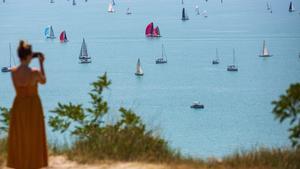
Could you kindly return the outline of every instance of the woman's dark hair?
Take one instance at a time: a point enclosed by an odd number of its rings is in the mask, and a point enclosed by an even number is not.
[[[32,54],[32,47],[31,45],[26,43],[25,41],[21,40],[20,41],[19,46],[17,51],[18,53],[18,57],[19,55],[20,60],[25,60],[28,55]]]

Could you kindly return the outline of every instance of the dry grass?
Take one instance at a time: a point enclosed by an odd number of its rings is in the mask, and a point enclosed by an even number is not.
[[[6,139],[0,139],[0,169],[2,165],[3,166],[4,163],[6,158],[6,149],[7,145],[6,147],[7,142]]]
[[[50,168],[53,169],[101,169],[167,169],[300,169],[300,150],[287,148],[281,149],[271,149],[263,148],[242,152],[232,154],[221,159],[217,159],[211,158],[206,160],[190,158],[175,156],[176,158],[165,160],[167,161],[155,161],[149,162],[149,160],[137,159],[132,159],[128,161],[121,161],[113,159],[106,159],[106,160],[94,158],[87,161],[83,154],[78,155],[68,159],[68,155],[72,149],[68,149],[67,145],[62,147],[54,146],[50,146]],[[6,139],[0,139],[0,168],[3,168],[6,157]],[[93,158],[90,155],[89,158]],[[70,154],[77,155],[72,153]]]

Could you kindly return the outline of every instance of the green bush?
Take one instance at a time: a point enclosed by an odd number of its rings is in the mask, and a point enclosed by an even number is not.
[[[71,104],[73,103],[64,104],[58,103],[58,107],[51,111],[54,115],[50,117],[49,124],[53,129],[53,131],[58,131],[62,132],[70,131],[71,134],[76,137],[76,141],[68,152],[69,157],[80,159],[84,161],[91,159],[96,160],[106,159],[123,160],[139,160],[160,161],[177,158],[179,154],[169,148],[168,143],[163,139],[158,136],[156,136],[152,130],[147,130],[141,119],[132,110],[128,110],[122,107],[119,110],[121,117],[116,123],[112,124],[103,122],[103,117],[108,114],[109,110],[108,103],[104,100],[102,95],[104,90],[108,88],[111,83],[106,74],[99,77],[97,81],[92,83],[93,88],[89,94],[91,98],[91,107],[83,108],[82,104]]]

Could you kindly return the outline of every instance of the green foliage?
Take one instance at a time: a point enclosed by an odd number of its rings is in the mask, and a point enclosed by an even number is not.
[[[290,127],[289,129],[290,135],[289,137],[292,143],[293,148],[294,147],[300,147],[300,83],[295,83],[297,84],[292,84],[287,90],[285,95],[281,95],[279,100],[277,101],[273,101],[272,104],[275,105],[274,110],[273,108],[273,113],[275,116],[280,122],[281,123],[286,120],[289,120]]]
[[[89,94],[91,99],[91,107],[83,108],[81,104],[75,105],[71,103],[65,104],[58,103],[58,107],[51,111],[55,115],[50,117],[48,124],[53,128],[53,131],[58,131],[62,132],[69,131],[78,138],[68,153],[70,158],[78,158],[82,160],[97,159],[135,160],[141,159],[146,160],[164,160],[177,157],[178,154],[170,149],[166,141],[154,135],[153,131],[147,130],[140,117],[135,114],[132,110],[128,110],[122,107],[119,110],[121,117],[115,124],[109,124],[102,121],[103,117],[108,114],[109,107],[107,102],[103,98],[102,94],[104,90],[108,88],[111,83],[106,74],[99,77],[97,81],[91,84],[93,88]]]
[[[73,125],[73,129],[71,131],[72,134],[81,138],[81,139],[85,139],[91,137],[91,135],[99,129],[102,121],[103,116],[107,114],[108,110],[108,106],[106,101],[104,101],[101,95],[104,89],[108,87],[111,83],[107,78],[106,72],[103,76],[99,77],[97,81],[92,83],[93,88],[89,94],[91,98],[91,103],[92,107],[84,109],[81,104],[75,105],[71,103],[65,104],[58,103],[58,107],[50,111],[56,115],[50,117],[48,123],[53,129],[53,131],[59,131],[63,133],[69,129],[71,124]]]
[[[0,128],[0,134],[5,133],[9,132],[8,131],[9,121],[9,112],[10,110],[4,107],[0,107],[1,114],[0,115],[0,125],[1,123]]]

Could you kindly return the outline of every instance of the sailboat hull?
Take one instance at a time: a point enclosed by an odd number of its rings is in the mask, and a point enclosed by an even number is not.
[[[271,57],[273,55],[259,55],[259,57]]]
[[[1,70],[1,72],[6,73],[7,72],[11,72],[11,68],[5,67],[4,66]]]
[[[219,64],[219,61],[218,60],[214,60],[213,59],[212,64]]]
[[[136,76],[143,76],[145,74],[141,73],[135,73]]]
[[[83,64],[87,64],[92,62],[89,60],[82,60],[78,63]]]
[[[166,64],[168,62],[164,60],[163,61],[159,60],[156,60],[156,64]]]
[[[238,69],[235,65],[231,65],[227,67],[227,71],[237,72],[238,70]]]

